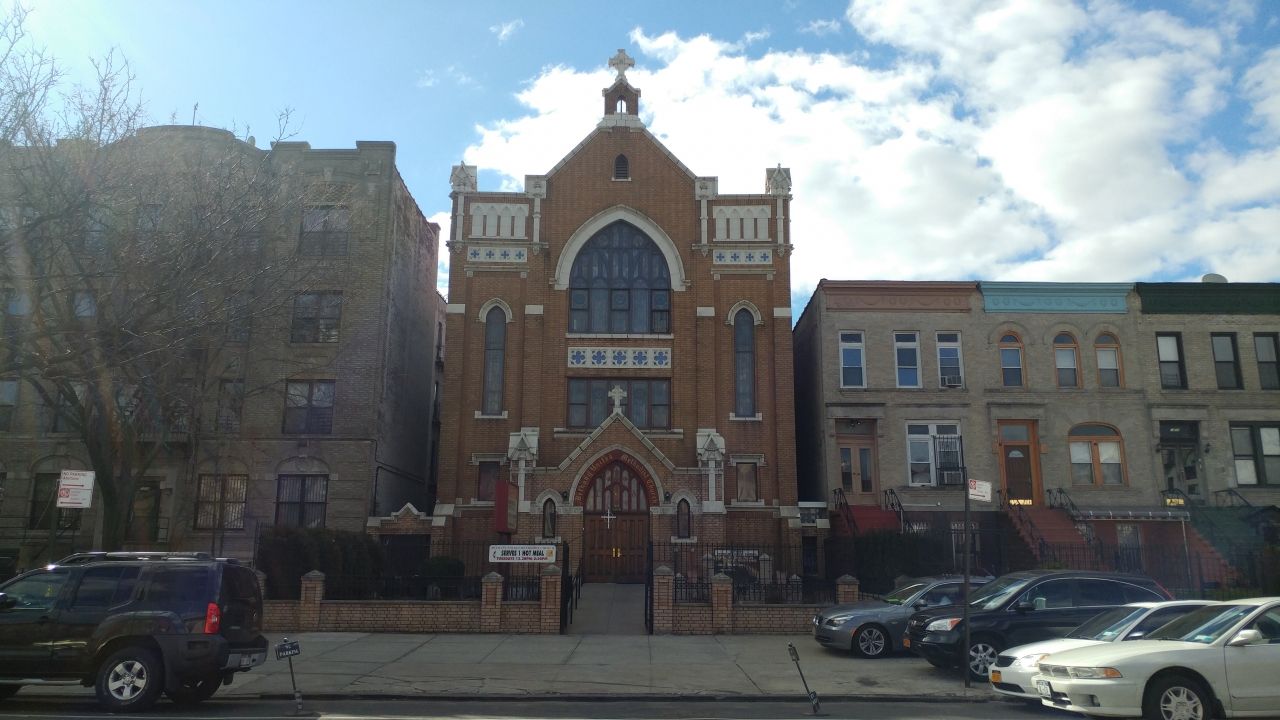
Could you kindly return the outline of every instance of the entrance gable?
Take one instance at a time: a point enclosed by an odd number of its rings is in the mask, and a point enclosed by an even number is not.
[[[675,465],[647,436],[624,415],[618,412],[613,412],[577,446],[556,468],[563,472],[575,464],[586,451],[600,440],[602,445],[608,443],[610,447],[633,447],[637,442],[646,450],[652,461],[658,463],[668,471],[674,471]]]
[[[631,469],[634,473],[645,481],[645,496],[649,508],[661,506],[662,489],[660,477],[652,464],[634,452],[632,448],[622,445],[614,444],[603,448],[600,452],[582,460],[573,474],[574,479],[569,488],[572,505],[581,508],[593,480],[605,468],[615,463],[620,463]]]

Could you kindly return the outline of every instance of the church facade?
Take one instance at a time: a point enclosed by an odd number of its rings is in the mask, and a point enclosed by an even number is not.
[[[609,64],[618,71],[614,84],[603,91],[604,113],[596,128],[545,175],[526,175],[523,193],[479,191],[475,166],[455,165],[452,175],[451,269],[446,317],[451,359],[446,368],[438,490],[432,518],[432,554],[448,554],[450,544],[493,541],[566,543],[574,569],[590,581],[643,581],[648,544],[798,545],[801,525],[796,493],[790,286],[790,173],[780,166],[766,171],[761,194],[720,194],[716,177],[698,176],[667,150],[639,119],[640,92],[624,76],[632,61],[621,50]]]

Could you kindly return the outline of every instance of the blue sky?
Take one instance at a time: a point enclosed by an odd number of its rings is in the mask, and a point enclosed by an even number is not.
[[[1239,281],[1280,281],[1280,1],[1190,0],[1175,3],[1048,0],[865,0],[825,2],[324,2],[34,0],[28,25],[33,39],[57,55],[73,80],[87,78],[90,58],[115,48],[131,63],[153,121],[196,122],[253,133],[261,147],[275,134],[277,112],[292,107],[298,138],[318,147],[353,147],[356,140],[396,141],[399,168],[425,214],[447,224],[449,167],[461,159],[481,167],[480,189],[520,188],[525,174],[545,173],[593,127],[600,114],[600,91],[612,78],[604,62],[621,46],[637,60],[629,79],[642,90],[643,120],[696,174],[718,176],[724,192],[761,192],[765,167],[790,166],[795,184],[793,282],[799,307],[820,277],[845,278],[1123,281],[1196,279],[1209,270]]]

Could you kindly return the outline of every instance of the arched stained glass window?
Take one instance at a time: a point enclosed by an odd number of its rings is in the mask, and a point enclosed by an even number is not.
[[[570,304],[569,333],[670,333],[671,279],[666,259],[653,240],[629,223],[618,221],[607,226],[586,242],[574,261],[569,280]]]
[[[756,414],[755,403],[755,390],[754,315],[747,309],[743,308],[736,313],[734,319],[735,415],[739,417],[752,417]]]
[[[482,415],[499,415],[502,411],[504,368],[506,315],[503,309],[495,306],[487,312],[485,322],[485,340],[482,409]]]
[[[690,504],[687,499],[681,499],[677,505],[676,518],[676,537],[683,539],[691,538],[691,509]]]
[[[549,498],[544,502],[543,509],[543,529],[542,534],[544,538],[552,538],[556,536],[557,513],[554,500]]]

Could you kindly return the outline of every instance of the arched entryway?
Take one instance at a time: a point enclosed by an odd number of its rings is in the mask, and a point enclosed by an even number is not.
[[[647,544],[649,540],[649,508],[658,502],[656,489],[643,465],[624,452],[616,451],[596,460],[584,475],[575,497],[575,503],[583,508],[584,534],[583,576],[586,582],[640,583],[645,581]]]

